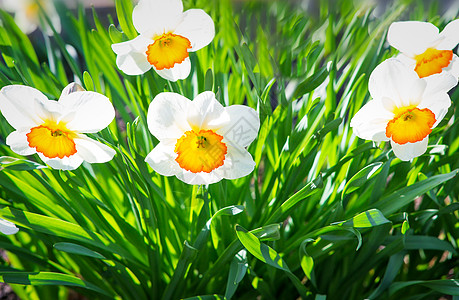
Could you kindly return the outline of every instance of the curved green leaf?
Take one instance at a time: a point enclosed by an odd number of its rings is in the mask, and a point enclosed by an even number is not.
[[[300,248],[300,264],[303,271],[308,279],[312,281],[315,286],[316,284],[313,275],[313,271],[314,261],[312,257],[307,253],[306,248],[307,244],[311,242],[314,242],[314,239],[308,238],[301,243]]]
[[[387,215],[395,212],[402,208],[406,205],[410,203],[417,197],[431,190],[437,186],[455,177],[459,173],[459,168],[449,173],[437,175],[421,181],[407,187],[401,189],[383,198],[375,203],[375,207],[379,209],[382,213]]]
[[[92,78],[88,71],[84,71],[83,74],[83,80],[85,88],[88,91],[94,91],[94,83]]]
[[[389,294],[392,295],[398,291],[407,287],[415,285],[420,285],[424,286],[441,293],[448,295],[459,296],[459,280],[455,279],[449,279],[445,280],[419,281],[396,282],[391,285],[389,289]]]
[[[270,224],[272,225],[267,225],[250,231],[251,233],[257,237],[261,241],[272,241],[280,239],[280,225],[278,224]]]
[[[2,272],[0,275],[0,281],[5,283],[12,284],[32,285],[36,286],[47,285],[60,285],[78,287],[88,289],[105,295],[113,298],[113,295],[102,289],[93,284],[74,276],[65,274],[49,272],[34,272],[36,273],[28,272]]]
[[[260,260],[278,269],[285,271],[287,275],[295,286],[301,296],[305,297],[306,293],[307,293],[306,289],[301,282],[290,270],[286,264],[280,256],[275,250],[268,246],[260,242],[256,236],[241,226],[236,225],[236,233],[239,240],[246,249],[253,255]]]
[[[328,76],[329,73],[327,69],[327,66],[323,66],[323,67],[316,71],[314,74],[307,78],[297,86],[293,94],[293,95],[292,99],[296,99],[308,93],[309,93],[315,89],[321,84],[323,83]]]
[[[137,35],[137,33],[133,25],[132,19],[132,15],[133,7],[132,1],[128,0],[116,0],[115,3],[116,11],[118,18],[119,23],[121,28],[126,35],[129,39],[134,39]]]
[[[369,165],[365,167],[353,176],[346,184],[342,192],[341,198],[343,198],[345,195],[350,193],[354,191],[366,183],[367,183],[371,176],[376,173],[383,164],[382,162],[378,162]]]
[[[270,223],[275,222],[282,218],[291,208],[301,201],[305,199],[318,189],[322,189],[323,185],[322,177],[319,175],[317,178],[310,182],[300,190],[286,200],[270,217],[266,223]]]
[[[91,250],[83,246],[77,244],[65,242],[58,242],[60,243],[55,243],[53,246],[55,249],[69,253],[81,255],[101,259],[106,259],[104,256],[97,252]]]
[[[275,250],[268,246],[260,242],[258,238],[247,230],[240,226],[236,224],[236,233],[243,246],[253,255],[260,260],[274,267],[285,271],[290,272],[289,268],[280,256]]]
[[[247,271],[248,267],[247,258],[247,254],[246,250],[241,250],[236,254],[231,263],[229,272],[225,295],[225,299],[231,299],[233,296],[239,284],[244,277]]]
[[[386,219],[382,213],[379,210],[375,209],[371,209],[369,210],[361,213],[357,215],[351,219],[339,224],[345,226],[349,226],[359,228],[365,228],[372,227],[384,224],[391,223],[388,219]]]
[[[38,169],[47,168],[47,166],[43,165],[40,164],[33,161],[6,156],[1,156],[0,159],[0,170],[5,169],[13,170],[17,171],[21,171]]]
[[[0,210],[0,216],[18,225],[38,231],[43,233],[48,234],[62,238],[66,238],[85,243],[94,247],[105,250],[111,253],[115,253],[137,264],[146,265],[146,257],[135,257],[128,251],[117,244],[109,241],[99,234],[83,228],[79,225],[61,220],[11,208],[8,207]]]

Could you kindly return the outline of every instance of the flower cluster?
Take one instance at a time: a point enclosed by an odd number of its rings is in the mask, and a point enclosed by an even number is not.
[[[459,72],[459,57],[451,51],[459,42],[459,20],[455,20],[447,25],[440,34],[437,27],[429,23],[412,21],[404,22],[396,22],[391,25],[388,31],[387,39],[390,45],[399,50],[400,54],[393,58],[388,59],[376,67],[370,76],[369,85],[369,92],[373,99],[361,108],[351,121],[351,126],[358,137],[379,142],[384,141],[390,141],[394,154],[402,160],[407,161],[426,153],[428,143],[428,136],[444,117],[451,105],[451,100],[447,92],[458,84]]]
[[[149,108],[147,117],[149,130],[159,140],[159,144],[149,153],[145,160],[155,171],[164,176],[172,175],[189,184],[211,184],[224,179],[236,179],[250,174],[256,165],[246,148],[257,136],[260,124],[258,113],[250,107],[235,105],[225,108],[216,100],[214,92],[203,92],[192,101],[176,93],[160,93],[153,100]],[[76,83],[72,83],[63,90],[58,101],[50,100],[35,88],[19,85],[11,85],[0,89],[0,111],[14,130],[5,141],[12,151],[20,155],[37,154],[51,169],[74,170],[85,161],[89,163],[102,163],[110,161],[117,152],[110,147],[89,137],[84,133],[96,133],[107,127],[115,117],[115,110],[109,99],[102,94],[86,91]],[[140,0],[133,12],[133,23],[139,34],[135,39],[112,45],[112,49],[117,55],[116,63],[119,69],[129,75],[140,75],[152,68],[163,78],[174,81],[188,77],[191,67],[189,52],[196,51],[209,44],[215,35],[213,20],[201,9],[191,9],[184,12],[181,0]],[[26,33],[31,32],[39,22],[39,5],[53,17],[55,10],[48,10],[49,1],[22,0],[18,1],[7,1],[11,10],[16,12],[17,21]],[[0,232],[11,234],[17,231],[15,225],[0,218]]]
[[[146,162],[159,174],[167,176],[175,175],[181,180],[190,184],[208,184],[217,182],[224,178],[233,179],[248,175],[254,170],[255,163],[246,148],[256,137],[260,124],[257,112],[252,108],[236,105],[225,108],[218,102],[212,92],[204,92],[191,101],[176,93],[160,93],[153,100],[148,111],[148,125],[151,132],[161,142],[146,156]],[[6,142],[15,153],[22,155],[36,154],[53,169],[70,170],[78,168],[84,161],[91,163],[101,163],[110,161],[116,153],[111,147],[87,137],[84,133],[95,133],[107,127],[115,117],[115,111],[108,97],[94,92],[84,91],[82,87],[74,83],[64,89],[58,101],[50,100],[38,90],[27,86],[13,85],[2,88],[0,92],[0,110],[7,121],[16,130],[7,137]],[[116,64],[121,70],[130,75],[139,75],[152,68],[161,76],[172,81],[187,78],[191,68],[188,52],[198,50],[211,42],[215,34],[213,20],[201,9],[191,9],[184,12],[181,0],[162,1],[158,0],[140,0],[133,12],[133,24],[140,34],[135,40],[111,45],[117,56]],[[40,0],[40,5],[48,3]]]

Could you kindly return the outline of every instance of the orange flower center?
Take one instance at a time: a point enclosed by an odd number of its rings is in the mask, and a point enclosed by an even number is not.
[[[432,132],[432,127],[436,121],[434,113],[427,108],[420,110],[413,105],[397,109],[393,112],[397,115],[386,125],[386,136],[398,144],[405,144],[408,142],[413,143],[421,141]]]
[[[186,131],[182,137],[178,139],[174,150],[178,155],[176,159],[181,168],[195,173],[204,172],[209,173],[213,170],[223,165],[225,157],[227,153],[227,146],[222,141],[223,137],[211,130],[201,130],[197,133],[193,130],[189,131]]]
[[[426,77],[434,74],[441,73],[443,68],[449,66],[453,56],[452,50],[438,50],[433,48],[429,48],[423,53],[415,56],[416,64],[415,70],[420,78]]]
[[[154,43],[149,45],[146,52],[148,62],[156,68],[157,70],[168,69],[172,68],[176,63],[181,63],[189,56],[188,49],[191,49],[191,45],[190,41],[186,38],[182,36],[169,33],[165,33],[160,36],[154,39]]]
[[[77,152],[75,143],[73,139],[77,135],[67,129],[64,124],[47,121],[42,125],[32,128],[30,132],[26,135],[29,146],[36,149],[36,151],[41,153],[48,158],[55,158],[57,157],[62,158],[71,156]]]

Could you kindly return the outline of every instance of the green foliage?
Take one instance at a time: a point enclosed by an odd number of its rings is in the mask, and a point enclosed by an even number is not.
[[[215,21],[216,36],[209,46],[190,54],[192,70],[188,79],[168,83],[152,70],[140,76],[129,76],[118,70],[112,44],[136,38],[137,34],[132,23],[133,1],[115,0],[117,24],[112,24],[113,17],[99,16],[97,10],[60,11],[65,34],[49,37],[35,34],[28,37],[20,31],[9,14],[0,9],[0,85],[21,84],[35,87],[52,99],[58,99],[62,88],[76,79],[87,89],[106,95],[115,106],[117,117],[108,128],[91,136],[118,151],[113,160],[104,164],[84,164],[75,171],[59,171],[46,167],[36,156],[20,157],[11,151],[4,141],[12,129],[2,115],[0,122],[0,217],[15,223],[21,228],[16,235],[0,235],[0,247],[8,251],[1,261],[0,281],[9,283],[23,299],[67,299],[71,288],[91,299],[296,299],[436,299],[446,295],[458,296],[459,190],[459,89],[450,92],[453,104],[444,120],[430,135],[428,152],[408,163],[397,159],[386,142],[377,144],[356,138],[349,125],[351,117],[369,100],[368,79],[374,68],[385,59],[397,53],[385,43],[385,33],[391,22],[398,20],[429,20],[441,28],[458,14],[449,10],[449,17],[440,15],[440,8],[425,1],[397,1],[385,12],[366,1],[318,1],[307,10],[288,1],[184,1],[184,8],[203,8]],[[191,99],[204,90],[213,90],[223,105],[243,104],[257,109],[262,120],[258,138],[247,148],[257,164],[253,174],[236,180],[225,180],[207,187],[190,187],[174,177],[164,177],[153,171],[143,160],[157,143],[148,130],[146,115],[151,100],[162,91],[177,92]]]

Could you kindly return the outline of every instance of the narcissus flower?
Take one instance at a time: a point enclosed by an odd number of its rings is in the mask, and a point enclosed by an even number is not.
[[[398,22],[392,23],[389,29],[387,37],[389,44],[400,51],[401,53],[397,58],[405,63],[417,73],[420,78],[426,77],[443,72],[450,72],[454,77],[459,77],[459,57],[451,51],[459,42],[459,19],[451,22],[440,33],[438,28],[431,23],[415,21]]]
[[[134,26],[139,33],[135,39],[125,42],[113,44],[112,49],[117,55],[116,61],[118,68],[128,75],[141,75],[152,68],[162,77],[171,81],[175,81],[188,77],[191,67],[189,52],[197,51],[210,43],[215,35],[214,23],[210,16],[200,9],[191,9],[184,12],[181,0],[140,0],[138,4],[134,9],[132,17]]]
[[[402,160],[407,161],[426,152],[428,141],[428,136],[444,117],[451,104],[451,100],[447,92],[458,83],[454,76],[446,73],[428,81],[419,78],[415,72],[396,59],[392,58],[385,61],[375,68],[370,77],[369,86],[369,91],[373,99],[361,108],[353,118],[350,124],[353,128],[356,135],[363,139],[378,141],[390,141],[394,154]]]
[[[6,137],[6,144],[16,153],[20,155],[29,155],[37,153],[42,160],[54,169],[72,170],[77,168],[84,161],[91,163],[100,163],[110,161],[116,152],[109,147],[84,135],[83,133],[95,133],[107,127],[114,118],[115,114],[114,108],[108,98],[103,95],[94,92],[84,91],[77,84],[70,84],[63,91],[58,101],[48,100],[46,96],[34,88],[20,85],[11,85],[0,89],[0,111],[8,122],[16,130]]]
[[[47,23],[44,17],[40,15],[40,5],[43,10],[50,19],[57,33],[61,31],[61,26],[60,19],[52,0],[0,0],[0,7],[9,12],[14,13],[14,19],[17,25],[25,34],[29,34],[36,30],[39,27],[45,27],[41,29],[49,35],[53,35],[53,32]]]
[[[17,233],[19,230],[14,223],[11,222],[0,218],[0,231],[2,234],[9,235]]]
[[[147,117],[149,130],[159,140],[159,144],[149,153],[145,160],[158,173],[165,176],[175,175],[181,180],[189,184],[209,184],[217,182],[224,178],[233,179],[243,177],[251,173],[255,167],[255,163],[248,151],[245,149],[257,136],[260,124],[257,112],[252,108],[241,105],[234,105],[224,108],[216,99],[213,92],[205,92],[200,94],[192,101],[178,94],[172,93],[162,93],[156,96],[150,105]]]

